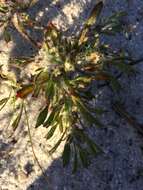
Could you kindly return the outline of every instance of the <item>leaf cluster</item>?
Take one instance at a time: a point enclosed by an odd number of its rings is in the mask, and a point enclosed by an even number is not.
[[[114,70],[120,73],[132,74],[134,71],[133,67],[129,64],[131,60],[123,53],[119,54],[113,53],[109,47],[99,43],[101,35],[114,35],[122,29],[121,18],[125,14],[120,12],[106,19],[102,19],[99,17],[103,7],[103,3],[99,2],[93,9],[89,17],[85,22],[82,29],[78,35],[73,38],[65,37],[62,33],[51,21],[44,30],[44,40],[41,47],[44,50],[47,57],[47,66],[43,68],[42,67],[37,70],[37,74],[33,77],[33,81],[26,85],[21,84],[21,88],[16,91],[16,97],[21,99],[22,101],[26,101],[27,97],[30,95],[37,98],[42,94],[44,97],[46,102],[44,106],[41,110],[38,116],[35,128],[42,126],[48,129],[45,138],[48,140],[56,135],[58,140],[53,148],[48,152],[53,153],[64,140],[65,144],[62,157],[63,161],[63,166],[67,166],[71,161],[73,168],[73,172],[75,172],[80,164],[87,168],[90,162],[91,155],[95,155],[101,151],[99,147],[86,133],[86,127],[93,126],[102,127],[103,125],[99,118],[100,116],[105,110],[90,104],[95,97],[92,91],[92,84],[95,84],[99,82],[104,83],[108,83],[114,91],[118,91],[121,89],[121,85],[116,76],[110,71]],[[17,116],[12,125],[14,130],[18,127],[23,111],[23,105],[20,106],[20,111]],[[0,105],[7,103],[7,98],[0,101]],[[8,8],[2,7],[2,11],[7,12]]]

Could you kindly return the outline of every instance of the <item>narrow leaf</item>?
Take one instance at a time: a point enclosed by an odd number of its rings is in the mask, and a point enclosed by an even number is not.
[[[102,1],[97,4],[95,6],[91,12],[89,17],[87,21],[86,20],[86,25],[90,26],[94,24],[97,20],[102,10],[103,6],[103,2]]]
[[[5,42],[8,43],[11,41],[11,37],[10,33],[6,27],[3,34]]]
[[[76,148],[76,146],[74,146],[74,155],[73,166],[72,173],[76,173],[78,165],[78,158]]]
[[[5,107],[9,100],[11,96],[12,90],[9,95],[9,97],[5,98],[0,100],[0,104],[1,106],[0,111]]]
[[[54,89],[54,85],[52,81],[53,80],[49,80],[49,82],[47,83],[45,95],[49,102],[53,97],[55,92]]]
[[[52,123],[55,118],[55,117],[58,113],[56,109],[58,108],[54,108],[51,112],[47,119],[44,123],[43,126],[45,127],[49,127]],[[57,114],[56,115],[56,113],[57,113]]]
[[[86,135],[85,134],[86,141],[88,145],[91,150],[91,151],[94,155],[98,155],[96,154],[100,152],[100,148],[95,144],[93,140],[92,140]]]
[[[0,2],[0,13],[7,13],[8,9],[8,7],[7,6],[3,6],[5,5]]]
[[[63,126],[62,117],[59,117],[58,121],[59,125],[59,129],[62,134],[63,132]]]
[[[132,66],[125,63],[116,63],[118,64],[114,64],[117,68],[126,74],[136,73],[135,72],[135,70]]]
[[[87,154],[88,156],[88,152],[84,149],[80,147],[79,150],[79,154],[81,162],[83,166],[83,167],[87,168],[89,166],[89,162],[88,158]]]
[[[118,80],[114,77],[111,77],[110,79],[110,83],[112,88],[114,91],[118,91],[122,89],[122,87]]]
[[[53,136],[56,129],[57,125],[53,126],[52,126],[50,130],[46,136],[45,137],[47,140],[51,138]]]
[[[89,122],[91,124],[95,124],[100,127],[102,127],[103,126],[101,122],[96,118],[94,118],[96,117],[91,114],[93,113],[90,113],[90,112],[80,100],[78,100],[77,103],[77,105],[80,111],[83,116],[83,118],[87,120],[87,122]]]
[[[0,106],[4,104],[8,101],[9,98],[4,98],[0,100]]]
[[[23,110],[23,106],[22,104],[20,112],[17,116],[15,120],[13,121],[12,125],[14,132],[16,130],[18,126],[21,119],[22,114]]]
[[[71,151],[70,148],[70,144],[68,143],[66,143],[64,149],[62,157],[63,161],[63,167],[64,167],[68,165],[70,161],[70,155]]]
[[[65,136],[66,130],[65,130],[60,138],[54,146],[49,152],[50,154],[54,153],[63,140],[64,136]]]
[[[95,5],[95,6],[91,12],[89,17],[85,23],[83,28],[79,35],[78,40],[79,38],[78,43],[79,46],[87,41],[88,39],[87,35],[90,27],[91,26],[96,23],[97,19],[100,14],[103,7],[103,2],[99,2],[99,3]]]
[[[48,107],[46,106],[40,113],[37,120],[36,124],[36,128],[43,124],[47,116],[48,112]]]

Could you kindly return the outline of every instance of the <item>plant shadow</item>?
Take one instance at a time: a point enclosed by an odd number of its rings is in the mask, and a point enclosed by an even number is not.
[[[66,34],[71,34],[71,32],[76,33],[74,32],[78,30],[81,25],[82,20],[86,17],[87,17],[88,10],[92,7],[93,3],[93,2],[84,3],[80,2],[82,5],[83,11],[78,14],[80,15],[73,15],[72,17],[73,12],[69,10],[68,15],[70,15],[68,19],[67,15],[67,11],[63,9],[68,9],[69,5],[70,7],[71,0],[66,0],[58,1],[54,4],[52,0],[39,0],[36,4],[28,9],[27,12],[30,17],[30,18],[35,20],[38,19],[38,22],[43,26],[47,26],[48,22],[51,21],[55,20],[57,26],[58,25],[62,31],[66,29],[64,28],[68,28],[68,31],[66,31]],[[9,56],[12,57],[30,56],[34,56],[39,52],[35,48],[22,37],[20,33],[18,33],[16,29],[13,28],[11,32],[12,32],[12,38],[14,45]],[[36,41],[42,42],[43,40],[43,35],[42,31],[34,30],[32,28],[32,32],[31,35],[34,39]],[[81,21],[79,23],[79,19],[80,17]],[[71,21],[69,19],[70,17]]]

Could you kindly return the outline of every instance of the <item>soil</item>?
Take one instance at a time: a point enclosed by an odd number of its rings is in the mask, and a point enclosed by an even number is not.
[[[46,181],[43,176],[40,169],[34,159],[31,147],[29,140],[28,131],[24,118],[15,134],[11,138],[11,129],[9,125],[9,120],[12,114],[13,109],[13,105],[10,104],[1,111],[0,116],[0,189],[3,190],[143,190],[143,137],[123,118],[122,118],[113,111],[111,103],[115,100],[121,100],[125,105],[126,110],[137,119],[139,123],[143,124],[143,98],[142,94],[143,90],[143,62],[135,66],[138,72],[136,76],[129,77],[124,77],[120,79],[125,89],[120,94],[114,94],[107,88],[102,89],[97,99],[97,103],[107,108],[108,112],[102,117],[106,127],[99,129],[92,129],[90,132],[93,138],[102,148],[104,153],[93,159],[91,164],[88,169],[82,169],[73,175],[70,168],[63,169],[61,159],[62,145],[53,156],[48,155],[48,150],[54,143],[56,139],[47,142],[44,138],[46,130],[42,127],[35,130],[36,114],[44,103],[42,98],[37,100],[28,100],[29,107],[28,109],[31,132],[35,151],[39,161],[43,168],[48,179]],[[138,59],[143,58],[143,0],[104,0],[104,8],[101,16],[105,17],[110,15],[117,11],[124,11],[128,13],[124,21],[125,33],[120,33],[113,37],[104,37],[102,40],[113,48],[123,50],[134,58]],[[29,15],[34,18],[45,24],[52,21],[68,35],[77,33],[82,26],[90,11],[97,1],[87,0],[39,0],[29,11]],[[14,28],[12,31],[12,41],[8,45],[3,39],[1,30],[0,33],[0,65],[3,64],[3,69],[7,74],[8,72],[14,77],[25,77],[29,78],[40,65],[45,63],[34,62],[27,66],[20,72],[9,67],[8,62],[9,58],[15,56],[21,56],[30,55],[43,56],[38,54],[29,43],[28,44]],[[0,83],[0,92],[1,98],[8,96],[9,90],[6,85]],[[34,34],[36,39],[36,34]]]

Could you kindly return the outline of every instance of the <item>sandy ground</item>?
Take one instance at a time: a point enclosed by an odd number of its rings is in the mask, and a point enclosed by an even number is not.
[[[77,174],[72,175],[70,168],[62,169],[61,156],[62,146],[52,157],[46,152],[54,142],[54,138],[50,143],[44,140],[45,129],[41,128],[33,131],[37,111],[39,110],[44,100],[33,101],[29,108],[30,116],[31,129],[33,136],[33,141],[36,154],[48,178],[48,182],[44,179],[39,168],[34,160],[27,133],[27,129],[24,120],[20,127],[12,138],[7,138],[9,130],[2,133],[3,128],[7,127],[12,108],[8,106],[0,115],[0,190],[143,190],[143,141],[140,135],[111,109],[111,101],[118,98],[124,102],[128,111],[141,123],[143,123],[143,98],[142,94],[143,90],[143,70],[142,63],[137,66],[139,74],[131,78],[121,79],[125,90],[118,95],[114,95],[106,88],[101,91],[101,95],[98,99],[98,103],[108,108],[109,112],[102,118],[107,126],[99,130],[96,129],[91,131],[91,135],[103,149],[105,153],[96,157],[92,162],[91,166],[87,169],[80,170]],[[123,10],[128,12],[124,22],[127,34],[119,34],[115,37],[104,38],[103,40],[108,43],[113,47],[126,50],[130,55],[136,58],[143,57],[143,0],[105,0],[105,4],[102,16],[106,16],[110,15],[115,11]],[[33,17],[41,20],[41,22],[46,23],[51,20],[60,27],[63,31],[68,28],[68,34],[77,32],[82,25],[84,20],[88,15],[91,9],[96,2],[91,0],[62,0],[58,1],[46,0],[40,0],[34,7],[30,9],[29,14]],[[7,70],[9,56],[32,54],[37,54],[29,44],[24,41],[18,33],[14,29],[13,34],[13,42],[7,46],[0,36],[0,51],[6,51],[0,55],[0,64],[3,64]],[[33,73],[33,69],[39,66],[37,63],[29,66],[21,73],[22,77],[25,73],[28,76]],[[1,84],[0,89],[1,96],[6,96],[8,90]]]

